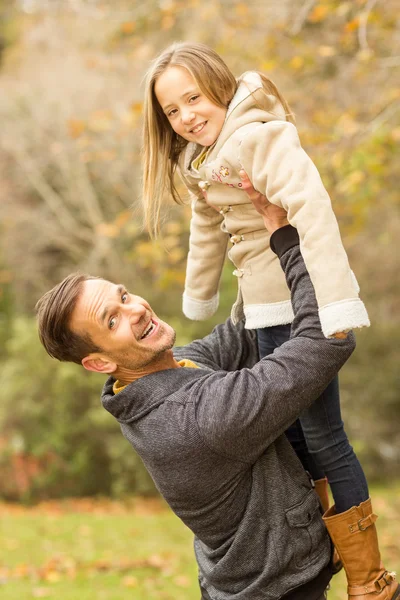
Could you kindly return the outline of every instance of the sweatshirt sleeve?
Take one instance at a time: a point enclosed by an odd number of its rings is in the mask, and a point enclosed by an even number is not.
[[[190,227],[189,252],[187,262],[185,285],[183,300],[183,311],[186,317],[193,320],[204,320],[210,317],[216,312],[219,302],[219,287],[221,275],[225,259],[229,235],[220,229],[224,217],[213,208],[209,206],[203,197],[197,196],[191,192],[192,204],[192,217]]]
[[[359,299],[357,282],[350,268],[347,256],[342,243],[337,221],[333,212],[329,196],[324,187],[316,167],[301,146],[297,131],[294,125],[285,121],[274,121],[260,125],[243,139],[240,148],[240,162],[256,189],[266,196],[273,203],[283,207],[288,211],[288,221],[299,231],[301,252],[315,289],[322,329],[325,336],[329,337],[338,332],[369,326],[369,319],[363,302]]]
[[[196,407],[196,417],[200,433],[207,444],[219,453],[248,462],[254,462],[274,440],[319,396],[349,357],[355,346],[354,336],[351,332],[345,340],[325,338],[320,327],[314,290],[300,252],[296,230],[289,226],[274,233],[270,241],[277,252],[290,289],[295,318],[293,322],[291,339],[252,367],[228,373],[218,372],[207,376],[195,384],[191,391]],[[226,338],[223,343],[229,347],[232,343]]]

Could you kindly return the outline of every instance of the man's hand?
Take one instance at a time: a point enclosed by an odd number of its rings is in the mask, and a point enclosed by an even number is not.
[[[271,234],[278,229],[289,224],[287,217],[287,212],[282,208],[272,204],[268,200],[265,196],[255,190],[247,175],[244,170],[240,170],[240,175],[242,183],[242,188],[247,194],[250,200],[253,204],[257,212],[262,215],[266,227],[270,234]]]

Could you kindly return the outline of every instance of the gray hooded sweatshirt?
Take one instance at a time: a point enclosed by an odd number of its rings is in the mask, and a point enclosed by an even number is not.
[[[291,293],[294,316],[291,339],[265,358],[259,360],[254,330],[245,330],[243,323],[234,326],[229,319],[206,337],[174,350],[176,360],[189,359],[201,368],[177,368],[154,373],[131,383],[115,396],[113,392],[114,379],[110,377],[103,388],[102,404],[119,422],[124,435],[140,456],[160,492],[173,510],[195,535],[194,545],[201,585],[212,600],[278,600],[296,588],[314,580],[329,563],[331,551],[330,541],[321,518],[318,499],[306,474],[283,433],[286,429],[323,391],[353,351],[355,344],[352,333],[345,340],[327,339],[322,334],[314,291],[299,250],[297,232],[290,225],[276,231],[271,237],[271,247],[279,256]]]

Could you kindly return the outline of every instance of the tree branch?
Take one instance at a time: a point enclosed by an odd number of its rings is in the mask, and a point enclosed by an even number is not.
[[[358,38],[361,51],[371,51],[367,39],[367,25],[369,16],[373,8],[378,0],[368,0],[364,11],[361,13],[358,31]]]
[[[289,31],[289,35],[293,36],[298,34],[301,30],[309,14],[315,3],[315,0],[305,0],[290,30]]]

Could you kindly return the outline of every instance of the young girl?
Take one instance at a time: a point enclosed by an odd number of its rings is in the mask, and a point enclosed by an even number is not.
[[[171,193],[176,202],[181,202],[173,180],[177,169],[192,197],[192,217],[183,310],[187,317],[197,320],[209,318],[218,307],[218,289],[227,247],[230,243],[229,257],[234,264],[239,286],[238,296],[232,310],[233,322],[245,317],[246,328],[257,330],[261,357],[267,355],[289,338],[293,316],[287,287],[280,264],[271,250],[262,219],[245,193],[241,172],[246,172],[256,190],[287,211],[289,222],[298,229],[302,254],[315,289],[322,329],[326,337],[339,337],[349,330],[369,325],[368,315],[358,295],[358,286],[349,266],[329,197],[313,163],[301,147],[288,105],[273,83],[265,76],[255,72],[247,72],[237,80],[216,52],[201,44],[179,43],[167,48],[154,62],[147,75],[144,123],[144,178],[143,195],[146,223],[151,233],[157,234],[162,203],[166,192]],[[381,564],[371,503],[364,474],[344,431],[340,413],[338,382],[337,377],[314,404],[287,433],[305,468],[311,472],[325,512],[324,519],[345,568],[349,584],[349,596],[359,600],[400,598],[400,587]],[[335,501],[335,506],[328,510],[327,478]]]

